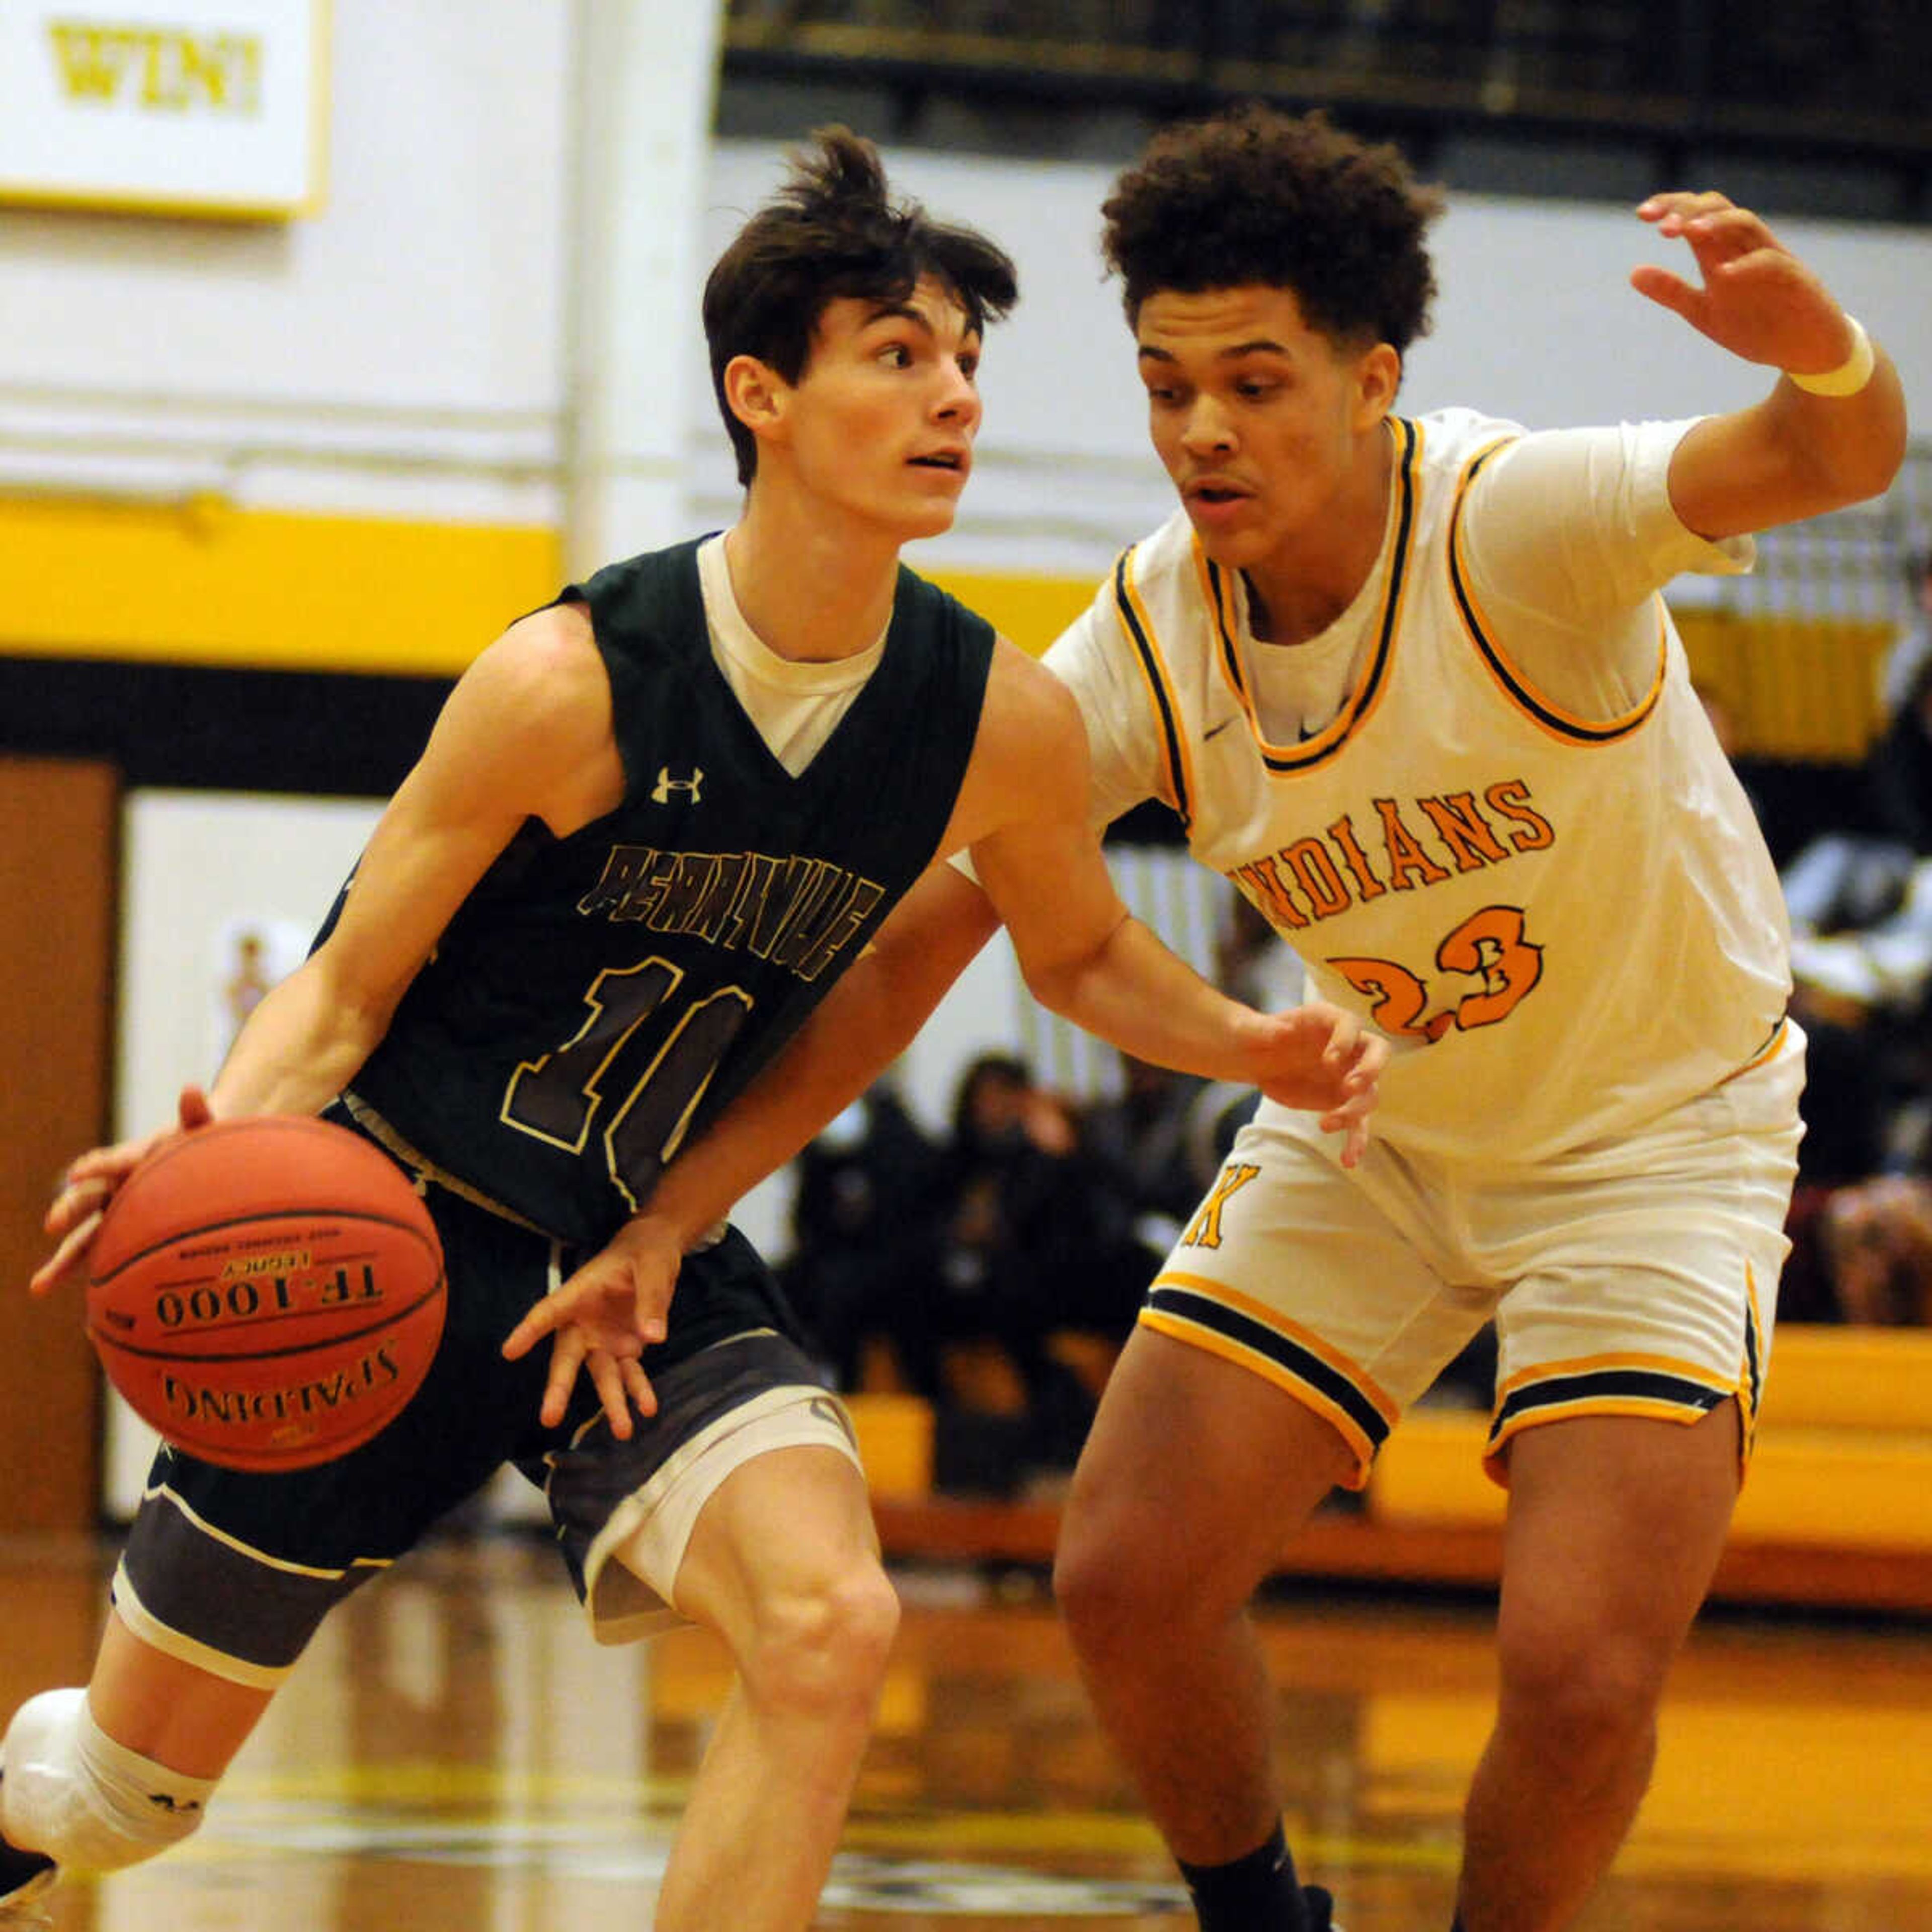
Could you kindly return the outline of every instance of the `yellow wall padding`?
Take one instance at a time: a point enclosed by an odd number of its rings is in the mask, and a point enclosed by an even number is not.
[[[1774,1355],[1772,1381],[1790,1386],[1782,1420],[1769,1402],[1734,1521],[1734,1538],[1772,1543],[1932,1552],[1932,1424],[1924,1420],[1924,1382],[1916,1402],[1917,1426],[1910,1426],[1910,1408],[1895,1406],[1894,1426],[1879,1428],[1862,1420],[1802,1425],[1790,1420],[1791,1414],[1829,1414],[1857,1381],[1841,1364],[1828,1369],[1814,1386],[1802,1360],[1778,1361]],[[1502,1521],[1506,1494],[1486,1478],[1480,1464],[1488,1420],[1481,1414],[1422,1412],[1404,1419],[1378,1456],[1366,1495],[1371,1517],[1390,1524],[1495,1525]],[[1874,1364],[1895,1341],[1889,1334],[1868,1338]],[[1912,1375],[1909,1352],[1896,1364],[1901,1383]],[[1891,1378],[1874,1367],[1877,1381]]]
[[[1762,1408],[1762,1424],[1776,1430],[1807,1427],[1858,1431],[1921,1432],[1932,1439],[1932,1330],[1792,1324],[1781,1325],[1775,1333]]]
[[[225,667],[453,676],[512,620],[551,597],[562,583],[560,536],[549,528],[320,515],[240,508],[212,496],[175,504],[130,504],[82,498],[0,498],[0,653],[152,661]]]
[[[1688,610],[1673,613],[1696,680],[1721,698],[1737,725],[1739,753],[1771,759],[1830,763],[1856,761],[1864,755],[1880,725],[1880,668],[1898,633],[1888,622],[1816,616],[1748,616],[1723,610]]]
[[[992,622],[1004,636],[1033,655],[1040,655],[1094,599],[1101,576],[1078,579],[996,574],[968,572],[926,570],[922,572]]]
[[[176,503],[128,503],[102,497],[0,496],[0,654],[452,676],[512,620],[554,596],[562,578],[561,533],[542,526],[466,524],[242,508],[212,493]],[[1725,702],[1739,728],[1741,752],[1776,758],[1850,761],[1862,755],[1876,728],[1878,668],[1894,637],[1885,623],[1692,610],[1677,614],[1694,675]],[[1090,604],[1100,580],[930,568],[928,572],[1025,650],[1037,656]]]

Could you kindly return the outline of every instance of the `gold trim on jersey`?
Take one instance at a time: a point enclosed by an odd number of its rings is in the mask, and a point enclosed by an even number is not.
[[[400,1162],[412,1169],[419,1178],[531,1233],[554,1240],[550,1232],[502,1203],[439,1166],[420,1152],[379,1112],[352,1091],[345,1090],[339,1097],[357,1125]]]
[[[1252,1372],[1297,1398],[1337,1429],[1358,1459],[1358,1470],[1349,1486],[1360,1487],[1374,1458],[1400,1414],[1397,1405],[1356,1364],[1275,1309],[1209,1277],[1168,1268],[1156,1277],[1138,1318],[1140,1324]]]
[[[1759,1294],[1754,1269],[1747,1262],[1745,1271],[1746,1304],[1744,1346],[1737,1396],[1741,1409],[1740,1479],[1742,1482],[1755,1444],[1766,1366],[1766,1332],[1761,1317]]]
[[[1494,627],[1484,616],[1470,586],[1465,551],[1463,512],[1468,493],[1480,470],[1491,457],[1516,439],[1505,436],[1487,445],[1470,458],[1455,490],[1447,552],[1452,596],[1466,630],[1505,697],[1541,729],[1564,743],[1609,743],[1628,735],[1642,724],[1658,704],[1663,692],[1668,651],[1667,618],[1661,596],[1652,596],[1658,632],[1658,662],[1652,686],[1638,704],[1619,717],[1606,721],[1588,720],[1569,712],[1538,692],[1495,640]]]
[[[1790,1024],[1788,1016],[1780,1016],[1765,1043],[1740,1066],[1718,1083],[1720,1087],[1756,1069],[1778,1056],[1790,1038]]]
[[[1118,615],[1148,689],[1160,729],[1167,769],[1167,788],[1162,796],[1186,826],[1191,820],[1194,790],[1186,735],[1172,690],[1172,681],[1154,633],[1154,627],[1131,574],[1135,550],[1130,548],[1119,556],[1114,571],[1114,590]]]
[[[1197,535],[1194,540],[1194,556],[1204,602],[1216,622],[1220,662],[1231,692],[1246,714],[1252,737],[1270,770],[1286,774],[1310,770],[1335,755],[1373,710],[1384,688],[1395,644],[1417,514],[1417,482],[1424,440],[1420,425],[1407,418],[1392,418],[1389,424],[1397,442],[1396,525],[1383,607],[1376,626],[1376,641],[1354,687],[1334,718],[1312,737],[1293,746],[1275,746],[1264,736],[1246,676],[1238,644],[1240,627],[1235,605],[1234,574],[1208,559]]]
[[[1234,607],[1234,573],[1224,571],[1209,560],[1198,532],[1191,541],[1191,554],[1198,590],[1204,608],[1213,614],[1222,674],[1253,725],[1256,715],[1238,640],[1239,626]]]
[[[1499,1483],[1507,1480],[1502,1453],[1509,1441],[1526,1427],[1592,1415],[1638,1417],[1691,1424],[1740,1394],[1736,1378],[1727,1380],[1700,1365],[1665,1357],[1630,1353],[1535,1364],[1499,1385],[1484,1458],[1485,1468]]]

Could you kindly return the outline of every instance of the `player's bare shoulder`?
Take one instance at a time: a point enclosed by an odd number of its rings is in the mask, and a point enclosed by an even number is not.
[[[997,758],[1031,759],[1060,755],[1072,757],[1084,765],[1086,738],[1078,704],[1066,686],[1040,662],[1003,637],[998,639],[988,678],[976,757],[984,749]]]
[[[459,680],[438,724],[430,752],[454,751],[473,764],[478,775],[495,772],[531,811],[562,834],[610,809],[622,796],[622,775],[614,736],[610,686],[587,612],[578,604],[548,606],[516,621],[478,656]]]
[[[579,602],[554,604],[517,620],[477,658],[466,678],[481,676],[490,696],[529,708],[555,724],[560,716],[586,704],[601,707],[608,723],[610,698],[608,681],[588,610]]]
[[[1078,704],[1066,686],[1034,658],[1003,637],[996,641],[973,754],[955,815],[952,844],[970,844],[1001,824],[1046,811],[1080,810],[1084,804],[1088,771],[1088,746]]]

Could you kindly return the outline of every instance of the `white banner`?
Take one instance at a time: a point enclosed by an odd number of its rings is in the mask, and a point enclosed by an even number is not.
[[[268,218],[315,212],[322,199],[326,112],[327,0],[0,0],[0,200]]]

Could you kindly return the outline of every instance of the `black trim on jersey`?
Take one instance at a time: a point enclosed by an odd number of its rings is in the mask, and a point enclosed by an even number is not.
[[[1377,1450],[1388,1438],[1390,1426],[1386,1418],[1352,1382],[1319,1356],[1267,1324],[1204,1294],[1174,1286],[1156,1284],[1146,1298],[1150,1310],[1206,1328],[1271,1362],[1313,1389],[1347,1414]]]
[[[1391,423],[1401,442],[1396,479],[1398,506],[1392,558],[1379,634],[1372,663],[1338,717],[1342,722],[1339,731],[1333,721],[1308,746],[1294,752],[1270,747],[1262,740],[1256,720],[1256,744],[1269,770],[1286,774],[1312,770],[1340,752],[1379,692],[1392,652],[1416,511],[1414,465],[1420,440],[1416,426],[1409,419],[1396,418]],[[1224,662],[1235,688],[1254,718],[1252,704],[1240,671],[1240,659],[1228,616],[1232,600],[1223,570],[1210,560],[1207,562],[1215,618]]]
[[[1708,1412],[1732,1397],[1732,1393],[1690,1378],[1659,1370],[1625,1368],[1592,1370],[1537,1381],[1514,1390],[1499,1406],[1490,1436],[1492,1447],[1510,1424],[1544,1408],[1564,1406],[1574,1402],[1626,1400],[1652,1401]]]
[[[1747,1304],[1744,1327],[1745,1380],[1749,1406],[1744,1424],[1748,1431],[1754,1427],[1762,1394],[1762,1365],[1756,1301],[1754,1294]]]
[[[1636,710],[1623,718],[1606,724],[1592,724],[1570,718],[1556,710],[1521,680],[1484,630],[1460,566],[1457,540],[1467,493],[1482,467],[1507,443],[1507,439],[1480,452],[1470,464],[1459,484],[1451,513],[1447,554],[1451,590],[1470,634],[1491,670],[1518,706],[1551,732],[1577,742],[1594,744],[1614,742],[1637,729],[1650,716],[1663,694],[1662,651],[1660,648],[1659,674],[1651,692]]]
[[[1128,566],[1133,553],[1130,548],[1118,559],[1114,574],[1114,596],[1121,621],[1140,659],[1144,676],[1155,698],[1174,794],[1174,806],[1184,826],[1191,823],[1192,812],[1186,784],[1178,722],[1156,651],[1134,608],[1129,587]]]
[[[1229,618],[1233,603],[1227,574],[1216,562],[1204,556],[1211,595],[1211,602],[1225,672],[1231,684],[1245,704],[1251,703],[1240,656]]]
[[[1789,1023],[1788,1014],[1783,1014],[1771,1028],[1762,1041],[1747,1058],[1742,1066],[1737,1070],[1738,1073],[1748,1072],[1765,1063],[1773,1057]]]
[[[1225,674],[1244,704],[1252,703],[1230,617],[1232,598],[1227,573],[1212,560],[1204,557],[1210,592],[1210,601]]]

